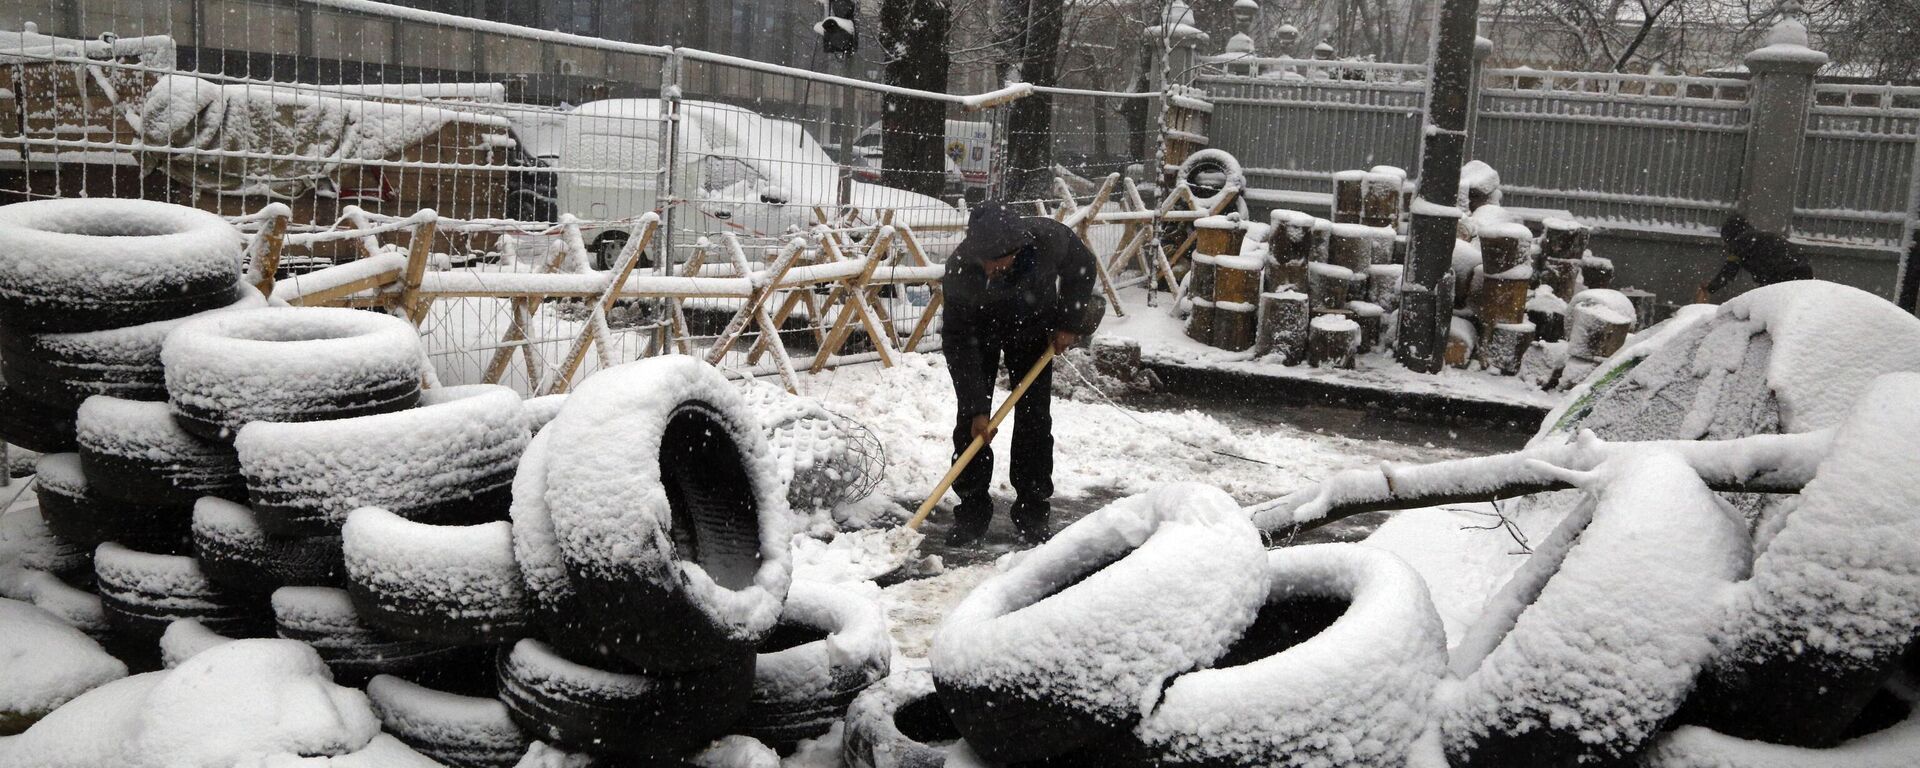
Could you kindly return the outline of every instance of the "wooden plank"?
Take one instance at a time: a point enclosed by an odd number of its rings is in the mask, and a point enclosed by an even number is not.
[[[403,269],[396,268],[350,282],[308,294],[289,300],[289,304],[296,306],[334,306],[361,292],[389,287],[403,279]],[[370,300],[371,305],[382,305],[387,303],[390,297],[380,296]]]
[[[264,295],[271,295],[275,282],[275,277],[283,252],[285,236],[290,222],[290,213],[274,215],[265,222],[257,235],[260,245],[254,266],[259,277],[255,287]]]
[[[891,228],[882,228],[875,238],[874,249],[870,251],[863,272],[836,288],[835,295],[845,295],[843,301],[845,305],[835,317],[833,328],[828,334],[826,343],[821,346],[810,371],[816,374],[824,369],[828,361],[847,340],[851,332],[851,321],[855,315],[860,315],[863,325],[872,325],[870,314],[864,307],[864,287],[879,263],[878,252],[884,245],[883,241],[891,236]],[[885,348],[885,337],[878,334],[878,328],[870,328],[874,345],[881,357],[883,364],[888,367],[892,366],[891,356]]]
[[[916,351],[920,342],[929,328],[933,319],[938,315],[944,302],[944,290],[936,284],[928,304],[915,328],[910,335],[902,351],[911,353]]]
[[[772,278],[755,286],[753,294],[731,320],[726,328],[709,349],[706,360],[711,364],[718,365],[749,324],[764,319],[770,323],[771,318],[764,316],[764,304],[795,261],[801,248],[790,242],[781,252],[770,269]],[[737,238],[731,233],[721,235],[731,256],[739,268],[746,269],[748,265]],[[777,333],[774,344],[778,346]]]
[[[437,229],[437,219],[429,218],[416,225],[410,239],[407,267],[402,280],[399,306],[406,314],[407,318],[416,328],[422,323],[433,300],[431,296],[422,297],[420,288],[431,254],[432,241]]]
[[[604,318],[606,311],[621,298],[620,290],[633,271],[640,253],[646,249],[658,230],[658,219],[649,218],[640,236],[629,240],[623,248],[615,276],[590,310],[598,316],[598,321],[588,323],[569,350],[560,367],[542,388],[543,394],[558,394],[566,391],[584,359],[589,346],[598,343],[597,336],[605,330]]]
[[[543,302],[543,297],[522,297],[511,300],[512,312],[509,328],[504,333],[501,341],[502,347],[496,351],[483,375],[483,383],[497,383],[503,375],[517,348],[522,352],[529,377],[528,387],[538,384],[536,356],[530,344],[513,344],[527,339],[526,328],[538,307]],[[539,273],[546,274],[554,272],[567,257],[561,243],[554,243],[547,261],[542,264]]]

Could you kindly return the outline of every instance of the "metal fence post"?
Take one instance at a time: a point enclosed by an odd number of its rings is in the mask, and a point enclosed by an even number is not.
[[[1477,36],[1474,43],[1471,73],[1469,77],[1469,84],[1467,128],[1469,133],[1469,139],[1464,148],[1463,161],[1471,161],[1475,158],[1474,144],[1479,136],[1479,119],[1485,64],[1492,54],[1494,49],[1493,40],[1483,36]]]
[[[661,86],[662,114],[666,124],[662,128],[660,179],[656,199],[661,219],[658,252],[654,261],[656,271],[663,275],[672,273],[676,234],[676,220],[678,171],[677,166],[681,124],[680,107],[682,99],[681,85],[685,60],[680,50],[676,47],[668,55],[663,66]]]
[[[1800,157],[1805,142],[1815,74],[1828,60],[1826,54],[1808,48],[1806,26],[1789,16],[1774,24],[1765,41],[1769,44],[1746,55],[1745,61],[1752,75],[1749,97],[1750,126],[1740,185],[1739,208],[1758,230],[1786,233],[1792,226],[1796,197],[1800,189]]]

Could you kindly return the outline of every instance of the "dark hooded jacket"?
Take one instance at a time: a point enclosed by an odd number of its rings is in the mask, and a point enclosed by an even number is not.
[[[1020,216],[997,204],[987,203],[973,209],[965,239],[946,261],[943,280],[943,346],[971,338],[1002,341],[1032,334],[1049,334],[1059,329],[1084,334],[1094,331],[1083,318],[1095,284],[1095,256],[1069,227],[1052,219]],[[1015,251],[1015,262],[1003,277],[989,281],[981,262]]]
[[[1048,218],[1019,216],[998,203],[985,203],[973,209],[965,238],[945,262],[942,346],[957,370],[976,371],[984,347],[1042,340],[1055,331],[1066,330],[1085,335],[1095,330],[1086,315],[1096,278],[1095,255],[1068,226]],[[981,262],[1015,251],[1015,262],[1001,278],[989,281]]]
[[[1728,254],[1726,263],[1705,287],[1708,293],[1719,292],[1731,282],[1742,268],[1748,271],[1757,285],[1763,286],[1792,280],[1812,279],[1813,273],[1808,261],[1788,239],[1780,234],[1756,230],[1744,216],[1735,213],[1721,226],[1723,243]]]

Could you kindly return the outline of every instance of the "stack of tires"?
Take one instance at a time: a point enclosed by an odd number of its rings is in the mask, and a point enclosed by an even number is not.
[[[265,306],[265,299],[241,279],[242,235],[222,218],[192,208],[139,200],[44,200],[0,207],[0,380],[0,440],[41,453],[73,452],[77,447],[75,420],[82,401],[96,394],[146,402],[166,399],[160,355],[161,341],[187,317],[234,307]]]
[[[790,510],[760,423],[737,391],[717,370],[691,358],[665,357],[612,368],[587,379],[531,443],[514,482],[511,542],[530,612],[529,634],[499,654],[499,696],[520,726],[548,743],[614,760],[682,760],[727,734],[740,734],[777,747],[822,734],[841,718],[855,695],[887,674],[892,649],[879,607],[822,584],[790,583],[789,541],[799,521]]]
[[[843,755],[849,765],[883,767],[988,762],[1124,766],[1405,765],[1430,716],[1429,699],[1444,670],[1445,639],[1422,580],[1392,555],[1354,545],[1316,545],[1266,552],[1257,532],[1226,494],[1204,486],[1176,485],[1117,502],[1080,520],[976,589],[948,617],[933,640],[930,677],[899,676],[861,696],[848,715]]]
[[[237,459],[232,447],[190,434],[175,421],[169,408],[163,360],[164,339],[184,325],[267,304],[264,298],[241,278],[242,236],[220,217],[190,208],[143,201],[37,201],[0,208],[0,379],[0,440],[42,453],[36,467],[37,519],[22,524],[42,555],[32,563],[56,577],[38,580],[34,599],[82,629],[139,671],[158,667],[157,639],[170,619],[187,616],[234,633],[257,633],[265,626],[263,606],[217,588],[200,572],[192,556],[191,519],[201,496],[245,500]]]

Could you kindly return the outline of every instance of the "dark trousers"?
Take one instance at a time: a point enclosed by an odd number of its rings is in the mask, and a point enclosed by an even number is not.
[[[1017,498],[1010,515],[1017,522],[1045,522],[1052,494],[1053,444],[1050,407],[1051,363],[1017,403],[1013,417],[1010,476]],[[955,360],[949,355],[950,374],[956,378],[956,390],[964,398],[969,388],[958,386],[959,377],[972,376],[987,382],[988,402],[959,402],[953,436],[955,460],[972,441],[971,423],[974,416],[992,413],[991,383],[1003,363],[1015,385],[1041,356],[1049,343],[1047,336],[1037,334],[1014,339],[983,343],[977,371],[951,370]],[[960,525],[983,525],[991,518],[992,506],[989,494],[994,458],[990,444],[982,448],[952,486],[962,501],[954,516]]]

